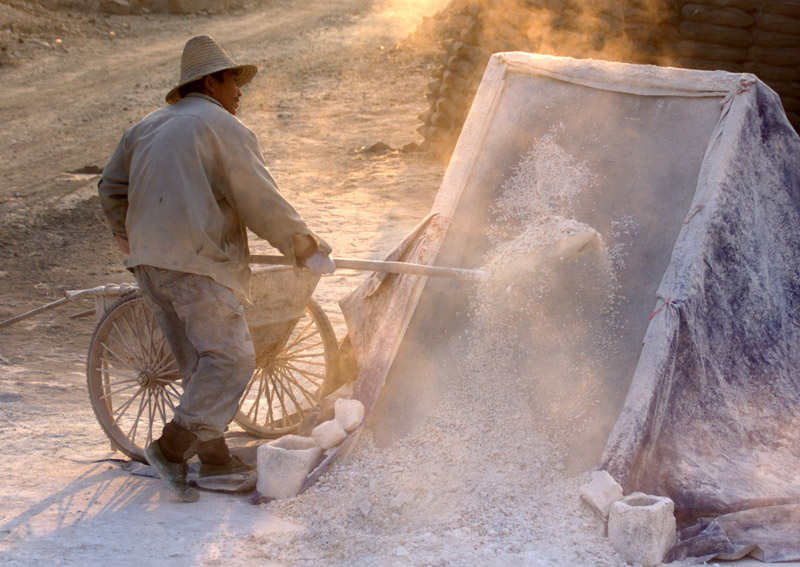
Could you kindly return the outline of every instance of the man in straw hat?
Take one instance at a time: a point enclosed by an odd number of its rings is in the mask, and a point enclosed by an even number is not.
[[[167,423],[160,438],[145,448],[148,461],[182,501],[196,501],[200,494],[186,483],[187,460],[196,454],[201,462],[201,474],[234,474],[254,469],[229,453],[223,434],[238,408],[238,402],[255,369],[254,350],[237,296],[248,297],[250,276],[247,228],[268,241],[297,265],[322,274],[334,271],[329,245],[316,236],[279,192],[265,164],[254,134],[235,117],[243,87],[256,75],[256,66],[236,64],[213,38],[200,35],[187,41],[182,55],[180,81],[166,96],[167,106],[157,110],[126,131],[102,175],[98,188],[103,209],[119,246],[128,255],[125,265],[133,271],[145,300],[149,303],[184,375],[184,390],[171,422]]]

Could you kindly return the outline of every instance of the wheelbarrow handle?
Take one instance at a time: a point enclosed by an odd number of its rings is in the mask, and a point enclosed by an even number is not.
[[[363,271],[443,277],[475,281],[484,281],[489,278],[487,272],[480,270],[461,269],[391,261],[379,261],[343,258],[332,258],[337,269],[345,269]],[[250,263],[255,264],[282,265],[292,265],[292,261],[285,256],[273,255],[250,255]]]

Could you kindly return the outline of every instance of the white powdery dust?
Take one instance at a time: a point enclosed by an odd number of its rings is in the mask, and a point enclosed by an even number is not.
[[[513,176],[502,185],[501,194],[494,209],[499,223],[513,219],[528,221],[550,215],[568,216],[578,195],[584,191],[592,182],[593,178],[586,162],[580,162],[568,153],[557,143],[555,131],[551,131],[534,144],[530,150],[513,170]]]
[[[467,329],[437,352],[436,368],[455,367],[459,370],[444,399],[427,418],[415,424],[410,434],[386,448],[376,447],[367,428],[350,454],[334,463],[309,491],[298,497],[265,505],[271,513],[303,527],[299,532],[253,539],[253,557],[295,565],[357,565],[492,566],[523,565],[534,567],[576,566],[611,567],[626,565],[601,534],[595,516],[580,499],[579,486],[588,480],[588,472],[570,473],[566,464],[563,424],[578,432],[582,426],[580,411],[594,400],[596,386],[590,379],[592,356],[567,356],[576,347],[554,333],[552,343],[531,340],[531,333],[570,319],[574,322],[572,344],[576,341],[600,351],[603,347],[598,324],[607,322],[614,281],[601,242],[566,267],[571,273],[590,277],[567,282],[567,294],[589,297],[588,306],[573,304],[567,314],[546,309],[564,285],[560,275],[566,265],[550,252],[566,239],[581,234],[599,235],[580,222],[553,215],[567,213],[575,196],[590,182],[588,170],[562,151],[550,137],[537,145],[518,169],[516,177],[504,185],[499,215],[528,226],[514,239],[499,243],[489,266],[498,277],[476,291]],[[535,384],[543,378],[531,373],[530,357],[534,351],[556,350],[567,367],[557,370],[577,375],[547,393]],[[502,271],[521,255],[548,259],[520,278],[518,270]],[[543,182],[527,183],[530,177],[548,176]],[[548,194],[548,182],[559,194],[553,198]],[[545,209],[550,216],[532,220]],[[581,322],[593,318],[591,326]]]
[[[261,556],[301,565],[442,565],[618,566],[624,564],[600,535],[592,513],[579,501],[578,487],[588,479],[567,475],[557,446],[536,430],[524,397],[517,396],[524,383],[516,377],[499,375],[475,360],[467,360],[462,367],[467,371],[432,417],[418,424],[412,434],[386,449],[377,449],[366,432],[350,457],[337,463],[306,493],[294,499],[269,504],[269,512],[304,526],[304,533],[257,541]]]
[[[474,335],[470,351],[493,353],[495,361],[510,361],[506,372],[528,374],[527,390],[539,400],[536,405],[544,430],[555,440],[585,436],[587,440],[605,417],[594,415],[605,403],[603,377],[611,357],[615,354],[614,339],[618,334],[617,309],[619,298],[615,268],[623,262],[625,250],[616,248],[616,258],[612,258],[601,235],[591,227],[571,218],[577,198],[593,184],[594,177],[587,164],[576,159],[558,145],[555,128],[535,144],[503,185],[495,211],[497,220],[490,230],[493,246],[486,255],[484,268],[491,276],[485,284],[476,288],[471,301]],[[614,225],[617,232],[628,234],[636,228],[633,218],[625,218]]]
[[[616,272],[625,269],[625,260],[632,241],[638,235],[640,228],[639,223],[632,215],[624,215],[619,219],[612,221],[612,227],[613,231],[611,235],[617,242],[609,251],[608,255],[615,268]]]

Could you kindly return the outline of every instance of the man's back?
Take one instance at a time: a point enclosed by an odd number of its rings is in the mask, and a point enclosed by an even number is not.
[[[247,295],[249,284],[247,226],[285,253],[292,251],[290,240],[293,234],[310,232],[294,209],[283,199],[265,165],[254,134],[212,98],[201,94],[191,94],[178,102],[155,111],[127,131],[105,171],[100,186],[101,199],[115,233],[125,234],[130,244],[130,254],[126,263],[129,268],[146,265],[209,276],[218,282]],[[115,215],[115,200],[124,193],[126,208]]]

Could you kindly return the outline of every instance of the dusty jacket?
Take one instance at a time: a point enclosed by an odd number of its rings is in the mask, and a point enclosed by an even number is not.
[[[313,234],[290,204],[283,198],[265,164],[254,134],[212,98],[193,93],[177,103],[157,110],[126,131],[104,172],[98,186],[101,204],[113,232],[129,239],[130,253],[125,266],[147,265],[209,276],[219,283],[248,295],[250,272],[246,226],[287,256],[294,259],[292,240],[294,234]],[[320,240],[320,248],[329,253],[330,247]]]

